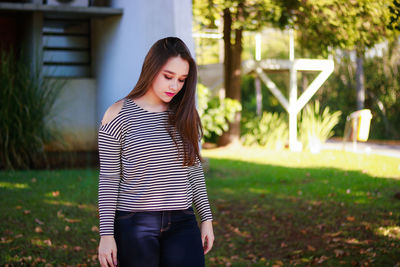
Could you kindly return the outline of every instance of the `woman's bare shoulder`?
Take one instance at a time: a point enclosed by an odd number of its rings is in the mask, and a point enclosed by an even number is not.
[[[104,125],[113,120],[118,114],[122,108],[124,103],[124,99],[120,100],[111,105],[106,111],[104,115],[101,123]]]

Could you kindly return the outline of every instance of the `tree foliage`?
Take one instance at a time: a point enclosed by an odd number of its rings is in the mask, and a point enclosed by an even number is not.
[[[301,1],[301,5],[293,12],[293,26],[297,29],[300,36],[300,45],[308,49],[315,54],[327,53],[328,47],[355,50],[360,53],[364,52],[366,48],[370,48],[386,39],[394,37],[393,33],[387,26],[390,20],[390,14],[389,7],[392,0],[378,0],[374,1],[364,0],[326,0],[322,1],[314,0]]]
[[[266,23],[279,21],[281,14],[281,8],[275,1],[267,0],[232,0],[228,1],[220,0],[193,0],[193,13],[197,29],[217,29],[218,27],[217,23],[223,19],[223,13],[227,8],[232,15],[233,13],[232,21],[233,19],[231,30],[241,29],[247,31],[254,31],[258,30],[266,24]],[[236,16],[239,12],[243,12],[240,17]],[[239,9],[243,8],[243,10]]]
[[[389,6],[390,13],[391,13],[390,17],[390,21],[388,27],[389,29],[393,30],[397,29],[396,30],[400,31],[400,0],[393,0],[393,2],[391,6]]]
[[[194,0],[194,16],[200,26],[204,28],[217,29],[217,19],[223,25],[224,55],[224,85],[226,97],[241,101],[241,90],[240,86],[242,54],[243,47],[242,42],[244,31],[254,31],[269,23],[276,21],[280,18],[280,8],[273,0],[233,0],[229,1],[217,0]],[[238,142],[240,135],[240,123],[241,113],[237,112],[234,120],[230,125],[229,130],[222,135],[219,140],[219,145],[225,145],[237,140]]]

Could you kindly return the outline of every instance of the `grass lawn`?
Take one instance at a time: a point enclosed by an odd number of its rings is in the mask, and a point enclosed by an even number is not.
[[[203,149],[203,156],[209,159],[208,170],[206,174],[209,196],[214,214],[214,227],[216,238],[213,250],[206,256],[207,266],[302,266],[314,265],[329,266],[400,266],[400,200],[393,196],[400,191],[400,159],[381,156],[328,151],[317,154],[266,151],[252,148]],[[98,226],[97,207],[97,188],[98,170],[59,170],[53,171],[32,171],[0,172],[0,193],[1,197],[0,212],[0,265],[8,264],[69,265],[97,265]]]

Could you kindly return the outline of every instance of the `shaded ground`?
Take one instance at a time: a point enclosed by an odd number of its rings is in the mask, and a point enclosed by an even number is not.
[[[299,265],[348,266],[394,266],[400,263],[400,251],[398,220],[398,216],[389,211],[383,211],[378,214],[370,214],[368,207],[350,207],[342,206],[334,201],[304,201],[296,197],[284,199],[271,198],[267,196],[260,196],[259,200],[245,201],[216,201],[217,212],[216,225],[216,233],[217,239],[215,245],[219,252],[208,258],[210,266],[244,266],[287,265],[294,266]],[[394,227],[393,233],[394,239],[381,235],[375,230],[380,227],[387,229]]]

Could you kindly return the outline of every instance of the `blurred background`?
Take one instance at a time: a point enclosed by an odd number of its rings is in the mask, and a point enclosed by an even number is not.
[[[178,36],[186,42],[197,59],[199,74],[198,107],[205,130],[203,145],[220,146],[236,143],[296,151],[307,149],[318,151],[326,140],[371,141],[387,144],[397,144],[400,130],[399,105],[399,8],[397,0],[363,1],[275,1],[271,0],[227,1],[115,1],[99,0],[49,1],[33,0],[29,1],[0,1],[1,93],[1,168],[68,166],[95,166],[97,162],[97,130],[99,122],[107,107],[127,94],[133,87],[138,77],[144,56],[151,44],[164,36]],[[350,115],[359,109],[363,112]]]
[[[204,131],[201,142],[204,170],[216,238],[213,250],[206,257],[206,266],[400,266],[400,38],[400,0],[151,0],[0,0],[0,266],[98,266],[97,249],[99,239],[97,197],[99,168],[96,131],[108,106],[129,94],[137,81],[145,55],[155,41],[168,36],[177,36],[185,42],[195,57],[198,65],[197,105]]]

